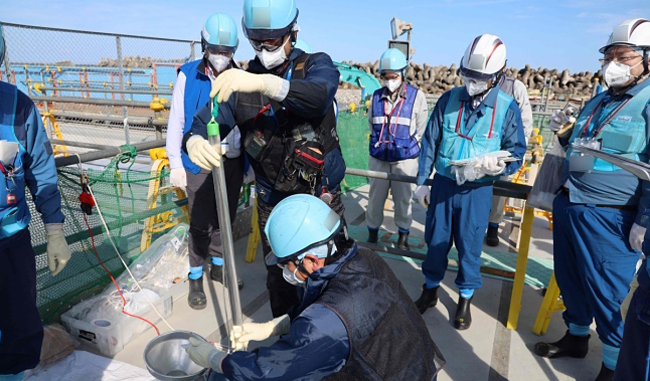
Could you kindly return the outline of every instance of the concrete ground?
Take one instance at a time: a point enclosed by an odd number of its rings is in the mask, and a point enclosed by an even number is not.
[[[484,287],[476,293],[473,304],[473,326],[467,331],[456,331],[450,322],[455,312],[458,294],[454,284],[456,272],[448,271],[439,294],[441,303],[423,315],[432,337],[447,359],[447,364],[437,380],[444,381],[494,381],[511,380],[534,381],[543,380],[562,381],[567,380],[592,381],[599,371],[601,362],[601,346],[594,329],[592,333],[591,350],[586,359],[564,359],[548,360],[537,357],[530,351],[535,343],[541,340],[555,341],[563,335],[566,329],[559,313],[554,314],[546,336],[538,337],[531,332],[542,298],[541,289],[525,286],[522,307],[517,332],[505,329],[512,286],[511,282],[484,276]],[[226,323],[229,319],[222,284],[206,281],[205,285],[208,296],[208,307],[201,311],[191,310],[186,303],[187,284],[177,285],[172,291],[175,296],[173,315],[167,320],[174,329],[192,331],[226,345]],[[248,240],[242,239],[235,244],[238,274],[246,282],[240,297],[245,318],[259,323],[270,320],[271,316],[265,284],[265,272],[260,248],[255,263],[249,264],[243,261]],[[423,281],[419,261],[388,258],[388,262],[413,299],[419,296]],[[367,186],[343,195],[348,223],[365,227],[364,212],[368,196]],[[545,219],[537,217],[535,222],[530,257],[552,258],[551,232]],[[143,351],[145,346],[156,334],[150,329],[128,345],[114,359],[144,368]],[[501,225],[499,250],[515,253],[514,245],[518,237],[518,216],[506,217]],[[413,238],[422,238],[424,233],[425,210],[414,201],[413,206],[414,223],[410,233]],[[388,203],[382,228],[392,232],[398,231],[392,219],[392,203]],[[170,330],[162,323],[157,323],[162,333]]]

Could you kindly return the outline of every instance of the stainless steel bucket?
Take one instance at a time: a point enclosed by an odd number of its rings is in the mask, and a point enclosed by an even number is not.
[[[207,369],[203,368],[191,361],[185,349],[189,345],[189,338],[192,337],[203,341],[207,341],[201,336],[191,332],[183,331],[174,331],[159,336],[150,341],[147,345],[144,351],[144,359],[148,370],[152,376],[161,381],[193,381],[202,378]]]

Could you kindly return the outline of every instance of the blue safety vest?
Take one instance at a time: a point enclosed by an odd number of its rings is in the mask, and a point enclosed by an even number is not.
[[[592,99],[584,108],[574,126],[570,142],[580,137],[602,139],[604,151],[621,155],[639,161],[647,162],[648,158],[646,152],[647,138],[646,134],[647,128],[643,112],[646,107],[650,98],[650,85],[646,87],[620,107],[608,110],[604,115],[599,113],[598,108],[602,108],[603,99],[607,96],[607,92],[599,94]],[[595,158],[593,171],[609,172],[619,170],[620,168],[602,159]],[[567,161],[571,155],[571,148],[567,152]],[[585,132],[585,126],[589,124]]]
[[[198,110],[206,105],[210,99],[211,83],[209,76],[205,74],[205,65],[201,65],[204,59],[194,61],[190,62],[180,67],[179,71],[185,74],[186,80],[184,92],[184,110],[185,122],[183,131],[183,135],[190,131],[194,116]],[[181,155],[183,164],[186,170],[192,173],[200,173],[200,167],[191,161],[187,153],[182,150]],[[199,71],[199,66],[204,69]]]
[[[0,140],[19,142],[19,151],[13,162],[1,164],[5,167],[13,168],[12,177],[7,177],[0,172],[0,239],[9,237],[27,227],[31,218],[28,206],[25,197],[25,181],[23,163],[23,158],[26,154],[25,141],[26,132],[24,124],[15,125],[16,114],[18,102],[18,91],[16,87],[0,81]],[[12,202],[8,204],[8,196],[11,197]]]
[[[372,130],[370,140],[369,148],[371,156],[379,160],[391,162],[417,157],[420,151],[417,132],[411,135],[410,133],[413,111],[418,89],[412,86],[407,84],[405,93],[401,99],[395,104],[391,113],[386,116],[384,105],[386,100],[382,99],[384,88],[379,89],[373,94],[372,113]],[[399,91],[403,92],[404,88]]]
[[[449,162],[451,160],[458,160],[472,158],[483,154],[500,150],[502,138],[502,128],[508,110],[514,99],[497,88],[492,91],[498,91],[496,103],[496,110],[489,106],[485,106],[485,112],[468,131],[465,125],[465,118],[461,111],[466,106],[460,100],[460,95],[465,91],[465,87],[458,87],[451,90],[449,100],[445,109],[442,135],[437,155],[435,166],[437,172],[444,176],[455,180],[455,175]],[[478,182],[494,181],[494,177],[486,176],[476,181]]]

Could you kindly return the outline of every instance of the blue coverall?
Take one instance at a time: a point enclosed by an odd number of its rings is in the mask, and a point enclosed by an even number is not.
[[[443,279],[448,263],[448,254],[454,242],[459,254],[459,271],[455,282],[459,289],[472,291],[482,286],[482,279],[480,275],[480,259],[483,237],[488,224],[488,219],[491,207],[493,181],[473,182],[457,185],[455,180],[437,173],[434,177],[425,228],[425,239],[428,245],[427,257],[422,266],[427,288],[437,287]],[[450,98],[450,92],[445,92],[438,101],[428,123],[422,143],[417,180],[417,185],[422,185],[431,174],[438,155],[444,128],[453,128],[444,125],[445,111]],[[521,114],[516,102],[511,102],[502,125],[501,148],[520,160],[507,163],[503,174],[507,175],[516,172],[521,165],[526,148]],[[486,107],[494,108],[499,90],[497,86],[490,91],[484,100],[475,110],[472,106],[472,99],[464,88],[459,100],[464,102],[463,118],[465,127],[465,133],[469,134],[476,122],[486,114]]]
[[[39,362],[43,332],[43,328],[36,305],[36,270],[35,255],[31,245],[30,234],[27,227],[30,212],[25,197],[25,185],[29,189],[33,197],[37,211],[41,213],[43,223],[61,223],[65,220],[61,210],[61,200],[57,185],[57,175],[52,150],[37,109],[33,102],[14,86],[0,81],[0,140],[18,141],[20,145],[19,152],[13,163],[2,163],[5,169],[13,167],[12,177],[0,172],[0,308],[4,309],[0,316],[0,381],[4,375],[17,374],[35,367]],[[16,197],[16,203],[10,203],[7,197],[10,193]]]
[[[646,227],[650,217],[644,213],[650,201],[650,185],[628,172],[621,169],[613,171],[572,172],[566,159],[562,182],[567,187],[555,198],[553,208],[555,225],[553,230],[555,275],[566,307],[563,317],[572,334],[582,336],[587,334],[592,321],[596,320],[596,329],[603,344],[603,361],[610,369],[616,362],[623,335],[623,323],[620,311],[620,306],[627,294],[634,274],[639,255],[629,245],[629,235],[633,222]],[[644,81],[618,97],[606,93],[601,106],[594,113],[586,136],[590,136],[614,116],[614,122],[623,123],[630,118],[623,109],[615,115],[616,110],[627,100],[635,96],[643,89],[650,85],[650,81]],[[650,103],[646,102],[642,115],[645,120],[645,136],[637,137],[646,141],[650,135]],[[578,123],[590,117],[591,112],[584,112],[588,105],[578,117]],[[564,145],[568,145],[581,131],[575,132],[571,138],[559,140]]]

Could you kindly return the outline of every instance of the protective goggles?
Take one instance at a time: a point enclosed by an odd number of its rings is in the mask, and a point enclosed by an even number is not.
[[[288,257],[282,258],[277,257],[274,252],[270,252],[265,258],[265,262],[267,266],[271,266],[276,265],[281,268],[285,267],[289,262],[293,261],[298,268],[301,265],[305,254],[302,251],[300,254],[296,254]]]
[[[465,68],[461,65],[460,69],[459,70],[459,75],[471,79],[478,81],[488,81],[494,78],[496,74],[487,74],[481,73]]]
[[[237,48],[236,46],[234,47],[221,45],[217,45],[209,44],[204,41],[203,44],[204,51],[206,51],[211,54],[216,55],[223,55],[232,56],[235,52]]]
[[[273,52],[277,50],[284,45],[286,35],[280,37],[275,39],[265,40],[261,40],[249,39],[249,41],[254,50],[259,51],[265,50],[269,52]]]

